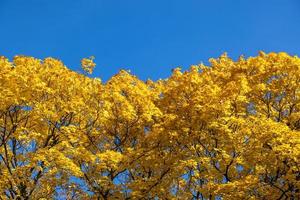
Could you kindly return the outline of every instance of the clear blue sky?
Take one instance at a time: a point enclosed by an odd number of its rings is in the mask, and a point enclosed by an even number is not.
[[[294,0],[0,0],[0,54],[11,58],[15,55],[20,54],[43,58],[51,56],[60,59],[71,69],[78,70],[81,58],[92,55],[96,57],[97,68],[94,75],[105,80],[123,68],[128,69],[142,79],[152,78],[150,79],[166,78],[170,73],[171,69],[181,65],[185,69],[194,64],[207,63],[208,58],[218,56],[226,51],[231,57],[235,58],[241,54],[248,56],[256,55],[259,50],[269,51],[285,51],[291,54],[300,54],[300,0]]]

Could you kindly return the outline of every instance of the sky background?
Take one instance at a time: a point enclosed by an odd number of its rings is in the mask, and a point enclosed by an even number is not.
[[[285,51],[293,55],[300,55],[300,0],[0,0],[0,54],[11,58],[15,55],[24,55],[33,56],[38,58],[53,57],[60,59],[70,68],[76,71],[80,70],[80,60],[84,57],[94,55],[97,66],[93,75],[99,77],[105,81],[122,69],[130,69],[132,73],[144,80],[150,78],[155,80],[168,77],[172,68],[180,66],[186,69],[192,64],[207,63],[209,58],[219,56],[226,51],[230,57],[235,58],[242,54],[246,56],[256,56],[259,50],[268,51]]]

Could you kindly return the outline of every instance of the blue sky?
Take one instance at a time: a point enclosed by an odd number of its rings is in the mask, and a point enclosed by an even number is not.
[[[60,59],[70,68],[74,70],[79,70],[81,58],[94,55],[96,59],[97,67],[93,76],[100,77],[105,81],[121,69],[130,69],[132,73],[143,79],[151,78],[155,80],[169,76],[171,69],[181,65],[185,69],[193,64],[206,63],[210,57],[216,57],[227,51],[233,59],[242,54],[246,56],[255,56],[259,50],[269,51],[285,51],[291,54],[300,54],[300,0],[294,0],[0,0],[0,54],[10,58],[19,54],[43,58],[51,56]]]

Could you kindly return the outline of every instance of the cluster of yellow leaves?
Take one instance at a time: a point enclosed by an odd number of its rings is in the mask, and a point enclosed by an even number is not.
[[[94,57],[92,56],[88,58],[83,58],[81,61],[81,65],[83,70],[90,74],[92,73],[94,68],[95,68],[96,64],[94,62]]]
[[[300,194],[300,59],[284,53],[268,53],[260,52],[259,56],[247,58],[241,57],[235,62],[225,54],[216,59],[210,59],[211,66],[197,65],[193,66],[186,72],[177,67],[168,79],[155,81],[142,81],[127,71],[122,70],[105,83],[67,69],[62,62],[52,58],[41,60],[30,57],[17,56],[10,62],[6,57],[0,57],[0,198],[5,199],[46,199],[58,197],[69,199],[234,199],[297,199]],[[94,57],[81,60],[82,68],[88,73],[92,73],[95,66]]]

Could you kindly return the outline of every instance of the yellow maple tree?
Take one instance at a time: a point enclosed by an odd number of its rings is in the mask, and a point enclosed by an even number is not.
[[[260,52],[258,56],[246,58],[242,57],[235,61],[224,54],[216,59],[210,59],[210,66],[195,65],[186,71],[176,68],[168,79],[153,81],[142,81],[128,71],[122,70],[105,83],[98,79],[74,72],[65,67],[61,61],[51,58],[42,60],[24,56],[17,56],[11,61],[4,57],[0,58],[0,199],[191,199],[298,199],[300,194],[300,59],[296,56],[291,56],[286,53],[268,53]],[[92,73],[95,66],[94,57],[82,59],[81,65],[85,72]]]

